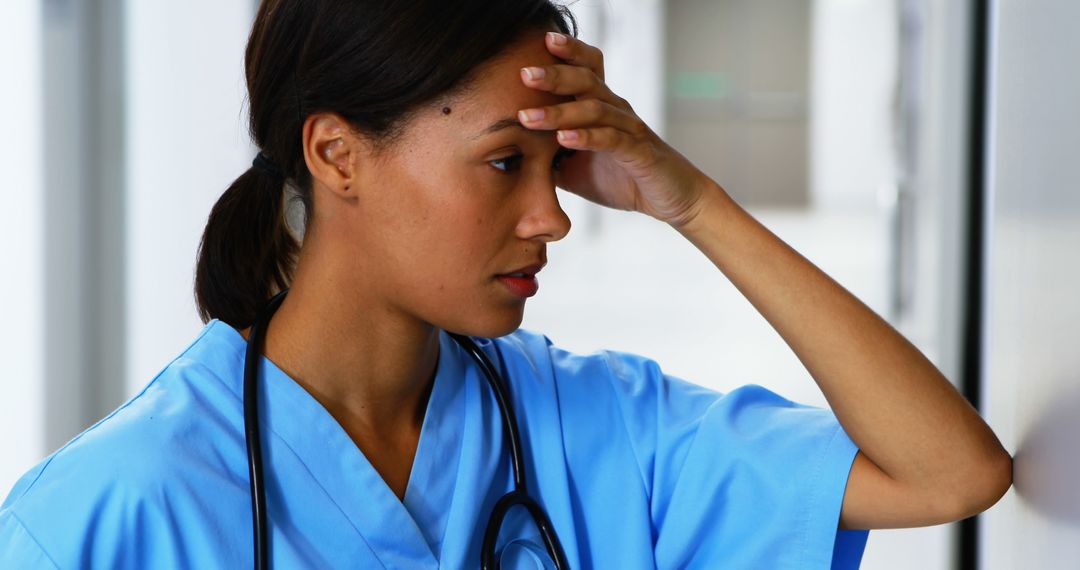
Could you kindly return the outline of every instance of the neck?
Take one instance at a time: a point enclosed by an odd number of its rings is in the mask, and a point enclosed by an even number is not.
[[[364,296],[363,288],[343,281],[328,271],[298,266],[292,289],[269,324],[264,354],[316,398],[357,442],[369,438],[389,443],[418,437],[439,356],[439,329]]]

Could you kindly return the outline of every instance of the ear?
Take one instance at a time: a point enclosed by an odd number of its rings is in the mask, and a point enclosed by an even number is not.
[[[306,164],[314,180],[319,182],[334,194],[343,198],[351,198],[356,196],[358,140],[347,121],[337,113],[317,113],[309,116],[303,125],[303,149]]]

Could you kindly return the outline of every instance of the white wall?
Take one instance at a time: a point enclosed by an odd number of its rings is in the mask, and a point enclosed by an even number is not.
[[[1080,4],[1072,0],[1000,0],[995,5],[995,50],[992,72],[991,142],[988,177],[992,188],[990,230],[987,371],[984,384],[989,420],[1007,449],[1014,454],[1014,487],[984,519],[981,546],[984,569],[1034,568],[1049,569],[1076,568],[1080,559],[1080,444],[1080,296],[1080,161],[1080,37],[1075,28],[1080,19]]]
[[[852,1],[848,0],[814,0],[812,17],[810,132],[810,187],[812,204],[829,208],[874,209],[878,201],[879,188],[895,182],[896,174],[893,156],[893,135],[892,110],[897,77],[897,0]]]
[[[196,250],[211,207],[230,183],[248,168],[255,153],[247,136],[243,52],[254,16],[254,3],[201,0],[181,3],[157,2],[127,2],[127,191],[127,373],[129,393],[144,385],[192,340],[202,327],[193,304],[193,284]]]
[[[4,326],[0,328],[0,362],[4,362],[4,371],[0,376],[0,495],[5,495],[20,475],[44,454],[44,226],[45,222],[42,141],[43,116],[41,85],[41,8],[32,2],[0,2],[0,67],[3,71],[6,86],[0,93],[0,121],[8,135],[0,138],[0,170],[3,174],[2,202],[4,207],[3,226],[7,237],[0,283],[0,299],[4,300]]]

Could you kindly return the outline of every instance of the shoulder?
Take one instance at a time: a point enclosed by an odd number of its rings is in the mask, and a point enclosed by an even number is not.
[[[507,366],[531,368],[538,376],[553,376],[561,382],[589,383],[608,382],[613,378],[632,384],[654,381],[660,376],[659,366],[651,360],[634,354],[605,350],[584,354],[572,352],[557,345],[545,334],[525,329],[519,329],[508,335],[492,339],[490,343]]]
[[[232,437],[242,437],[241,422],[237,415],[242,406],[239,394],[219,367],[207,361],[207,356],[213,349],[205,331],[198,339],[165,367],[138,393],[105,417],[72,439],[46,458],[20,481],[5,503],[5,507],[23,500],[28,496],[50,494],[45,492],[53,484],[77,484],[82,487],[96,483],[113,488],[121,483],[142,480],[155,480],[190,463],[190,454],[202,454]]]
[[[607,398],[638,410],[624,410],[636,416],[647,415],[658,407],[673,406],[681,413],[692,415],[701,413],[722,394],[664,372],[660,364],[649,357],[629,352],[605,349],[589,353],[577,353],[559,346],[544,334],[526,329],[519,329],[513,333],[492,340],[495,350],[512,372],[521,369],[535,373],[524,378],[515,378],[515,385],[552,379],[561,397],[587,396],[591,398]]]
[[[724,396],[720,393],[665,373],[658,362],[645,356],[617,350],[599,350],[585,355],[562,348],[542,333],[520,329],[515,333],[493,340],[504,362],[513,387],[519,393],[514,395],[515,405],[535,407],[541,402],[555,402],[567,445],[569,458],[580,457],[587,462],[594,461],[598,447],[620,447],[637,462],[647,487],[651,488],[656,469],[669,469],[670,463],[677,463],[710,409]]]
[[[120,540],[122,534],[165,514],[164,509],[189,500],[183,496],[193,480],[209,486],[247,484],[243,461],[227,462],[224,457],[242,457],[243,435],[240,419],[240,400],[205,357],[204,335],[160,372],[141,392],[60,448],[24,475],[10,492],[0,512],[6,518],[3,533],[22,532],[35,537],[45,551],[67,551],[112,537]]]

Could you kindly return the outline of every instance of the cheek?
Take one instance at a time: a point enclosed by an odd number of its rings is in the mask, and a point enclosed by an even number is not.
[[[472,244],[475,248],[480,242],[495,246],[494,237],[500,233],[500,228],[505,222],[508,209],[507,192],[482,175],[470,169],[446,170],[435,177],[439,180],[435,187],[429,189],[423,198],[425,212],[435,234],[433,238],[437,242],[448,246],[452,243]]]
[[[513,234],[513,224],[510,218],[509,189],[501,187],[498,179],[485,178],[485,171],[463,165],[463,160],[427,160],[428,168],[411,168],[411,164],[403,163],[384,179],[384,198],[379,216],[386,235],[374,236],[394,261],[393,272],[402,276],[397,282],[399,287],[410,287],[412,283],[421,284],[430,293],[438,291],[450,296],[459,288],[468,288],[498,270]]]
[[[402,222],[398,227],[403,242],[407,243],[408,252],[404,252],[410,266],[419,270],[412,275],[424,278],[436,278],[452,287],[451,283],[467,283],[475,280],[480,272],[490,271],[500,249],[504,248],[499,205],[489,197],[469,187],[447,185],[441,189],[416,198],[415,207],[402,214]]]
[[[456,199],[442,205],[431,213],[431,223],[426,232],[426,249],[446,261],[448,272],[462,272],[486,267],[502,246],[501,222],[498,207],[486,201],[473,197],[469,199]]]

